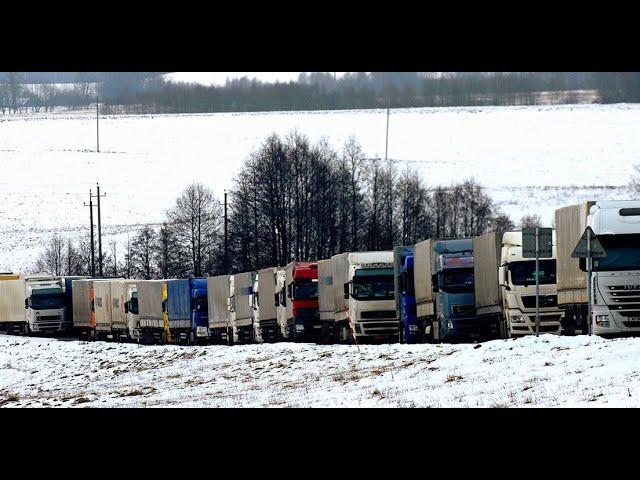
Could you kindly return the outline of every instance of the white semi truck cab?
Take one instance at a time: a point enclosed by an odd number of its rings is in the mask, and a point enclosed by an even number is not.
[[[51,333],[64,331],[67,326],[65,323],[65,294],[64,279],[60,277],[34,276],[36,277],[25,277],[25,289],[26,328],[31,332],[36,333]]]
[[[504,232],[502,239],[501,258],[499,270],[499,283],[502,290],[502,297],[504,304],[504,314],[508,321],[511,336],[517,336],[535,333],[536,309],[535,258],[524,258],[522,254],[522,232]],[[563,312],[557,304],[555,229],[552,238],[553,247],[552,258],[539,259],[539,291],[540,333],[561,333],[561,319]]]
[[[396,311],[395,299],[393,251],[381,251],[379,252],[348,252],[332,257],[334,276],[333,280],[336,314],[336,334],[338,342],[357,341],[398,341],[398,321]]]
[[[592,316],[593,333],[600,335],[613,335],[640,332],[640,201],[601,201],[590,207],[586,222],[592,229],[606,252],[606,257],[592,259]],[[580,260],[581,270],[587,270],[585,260]]]

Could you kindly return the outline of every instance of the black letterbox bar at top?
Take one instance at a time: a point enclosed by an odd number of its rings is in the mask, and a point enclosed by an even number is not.
[[[620,209],[619,214],[622,216],[640,216],[640,208],[624,208]]]

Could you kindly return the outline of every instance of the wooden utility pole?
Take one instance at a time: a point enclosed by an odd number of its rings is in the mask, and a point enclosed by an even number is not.
[[[85,207],[89,207],[90,211],[90,226],[91,248],[91,262],[90,266],[91,272],[91,276],[94,277],[95,275],[95,255],[94,248],[95,244],[94,239],[94,229],[93,214],[92,191],[90,188],[90,200],[88,206],[85,202],[84,205]]]
[[[101,209],[100,198],[106,196],[106,193],[100,196],[100,188],[97,183],[97,195],[93,197],[97,198],[98,220],[98,250],[99,248],[98,257],[99,259],[98,264],[98,268],[99,276],[102,277],[103,275],[103,255],[101,239]]]

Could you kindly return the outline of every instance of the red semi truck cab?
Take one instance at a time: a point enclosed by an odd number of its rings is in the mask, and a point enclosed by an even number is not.
[[[288,310],[287,321],[290,339],[296,341],[313,341],[320,340],[322,325],[319,318],[318,301],[318,275],[317,262],[292,262],[285,267],[286,274],[287,294],[291,306]]]

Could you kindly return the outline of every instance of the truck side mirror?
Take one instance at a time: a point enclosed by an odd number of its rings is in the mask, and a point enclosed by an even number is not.
[[[438,276],[436,275],[432,275],[432,291],[434,292],[438,292],[439,287],[438,282]]]
[[[349,298],[350,291],[349,293],[349,285],[351,285],[347,282],[346,284],[345,282],[343,286],[344,298],[347,299]]]
[[[291,282],[288,286],[287,284],[287,297],[291,299],[292,297],[293,284]]]
[[[124,303],[124,309],[125,313],[129,313],[130,309],[129,308],[129,301],[128,301]]]
[[[28,309],[28,298],[25,298],[24,302],[25,308],[26,309]]]
[[[279,297],[277,293],[274,295],[275,307],[278,307],[279,305]]]

